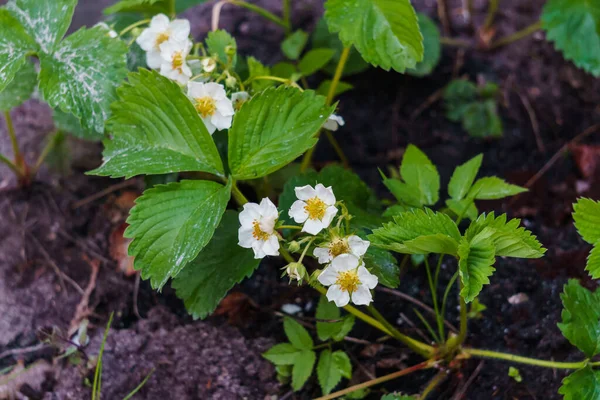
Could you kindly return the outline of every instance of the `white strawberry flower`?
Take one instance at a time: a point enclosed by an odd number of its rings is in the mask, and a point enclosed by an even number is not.
[[[187,83],[192,76],[192,72],[186,61],[187,58],[193,45],[189,39],[185,39],[184,41],[178,41],[170,40],[161,44],[160,47],[162,62],[160,66],[160,71],[161,75],[176,81],[182,85]]]
[[[136,42],[146,53],[146,59],[148,67],[154,69],[160,68],[162,63],[161,51],[160,46],[167,41],[183,42],[187,40],[190,34],[190,24],[188,20],[184,19],[176,19],[171,22],[165,14],[158,14],[152,18],[149,27],[144,30],[136,40]]]
[[[232,93],[231,98],[233,105],[235,111],[238,111],[244,103],[250,99],[250,96],[248,92],[244,91],[239,91],[239,92]]]
[[[314,188],[309,185],[295,188],[295,193],[298,199],[292,205],[289,211],[289,216],[294,219],[296,223],[305,223],[301,231],[314,235],[318,234],[321,230],[327,228],[331,223],[338,210],[335,206],[336,200],[335,196],[331,187],[325,187],[321,184],[317,184]]]
[[[217,130],[230,129],[234,113],[232,101],[228,98],[223,85],[212,82],[206,83],[194,82],[188,82],[188,95],[202,119],[208,131],[212,135]]]
[[[317,257],[319,263],[326,264],[332,261],[336,257],[342,254],[351,254],[359,258],[365,254],[371,242],[362,239],[356,235],[352,235],[347,237],[338,237],[334,238],[324,246],[315,248],[313,253],[315,257]]]
[[[267,256],[278,256],[280,246],[277,234],[274,228],[279,216],[276,206],[267,198],[263,198],[260,204],[252,203],[246,203],[239,215],[239,219],[241,226],[238,232],[239,246],[246,248],[251,248],[254,252],[256,259],[261,259]]]
[[[211,57],[208,57],[203,59],[202,58],[201,63],[204,72],[210,73],[214,71],[217,65],[215,59]]]
[[[328,118],[324,124],[323,127],[324,128],[331,131],[337,131],[339,127],[339,126],[343,126],[345,125],[345,121],[344,120],[341,116],[335,114],[331,114]]]
[[[346,306],[350,300],[357,305],[367,305],[371,303],[372,299],[372,295],[369,289],[374,289],[378,283],[378,278],[367,270],[359,258],[351,254],[343,254],[334,258],[330,265],[319,275],[318,280],[323,286],[329,286],[326,295],[328,300],[333,302],[339,307]]]

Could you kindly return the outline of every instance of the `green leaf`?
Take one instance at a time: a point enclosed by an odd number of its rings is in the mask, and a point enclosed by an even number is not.
[[[266,352],[262,354],[263,357],[276,365],[293,365],[297,356],[301,352],[289,343],[281,343],[272,347]]]
[[[585,268],[593,279],[598,279],[600,276],[600,242],[596,243],[590,252],[587,259],[586,268]]]
[[[468,105],[477,100],[477,86],[473,83],[467,80],[461,79],[451,81],[444,91],[444,100],[446,111],[446,117],[452,121],[457,122],[461,121],[465,113],[465,110]]]
[[[176,291],[176,295],[183,300],[187,311],[192,314],[195,319],[204,318],[214,311],[222,299],[235,284],[241,282],[245,277],[250,277],[259,265],[260,260],[254,258],[253,252],[249,249],[244,249],[238,245],[237,230],[239,226],[238,214],[233,211],[226,211],[218,227],[208,243],[195,259],[188,264],[173,280],[172,286]],[[211,226],[201,225],[200,231],[209,231]],[[276,364],[275,360],[268,358]]]
[[[216,56],[223,64],[228,64],[231,59],[231,66],[235,67],[237,60],[237,44],[234,38],[227,32],[223,30],[218,30],[209,32],[206,39],[206,43],[208,51],[211,55]],[[228,51],[234,56],[228,55]]]
[[[398,72],[403,72],[408,68],[414,68],[417,62],[422,61],[424,53],[423,38],[419,30],[417,16],[409,0],[326,0],[325,5],[325,15],[330,31],[339,33],[339,37],[346,47],[354,45],[361,54],[364,60],[375,66],[388,70],[392,68]]]
[[[298,67],[303,76],[309,76],[315,73],[328,64],[334,55],[335,51],[331,49],[319,48],[321,49],[314,49],[306,53],[303,57],[298,64]]]
[[[564,400],[600,400],[600,371],[593,370],[591,366],[587,366],[572,373],[563,379],[561,387],[559,389],[558,393],[564,395]]]
[[[333,352],[329,349],[325,349],[320,353],[319,360],[317,367],[317,374],[320,386],[324,395],[329,394],[341,380],[342,377],[351,378],[352,372],[351,362],[346,353],[340,350]]]
[[[474,203],[473,199],[464,199],[460,200],[448,199],[445,203],[448,208],[458,217],[461,216],[461,218],[467,217],[471,220],[475,220],[478,216],[478,210]]]
[[[295,74],[297,74],[297,70],[295,65],[291,63],[287,62],[279,62],[272,67],[271,71],[274,76],[280,77],[285,79],[289,79]]]
[[[137,12],[152,15],[161,13],[168,14],[170,13],[169,6],[169,1],[165,0],[121,0],[103,10],[104,15],[110,15],[118,13],[126,13]]]
[[[386,223],[380,228],[374,230],[372,234],[368,237],[371,242],[379,247],[398,252],[408,254],[412,253],[403,243],[427,235],[444,235],[458,242],[462,239],[458,228],[448,215],[425,208],[426,209],[414,209],[397,215],[393,217],[393,222]]]
[[[119,100],[112,105],[113,115],[107,124],[113,138],[105,140],[104,161],[101,167],[88,173],[98,175],[116,177],[129,177],[142,174],[159,174],[186,171],[202,171],[224,176],[223,164],[215,145],[203,122],[192,104],[176,83],[158,74],[158,72],[141,69],[138,73],[129,73],[128,83],[119,88]]]
[[[590,358],[600,353],[600,292],[597,291],[593,293],[580,285],[578,281],[574,279],[570,279],[564,288],[561,298],[563,305],[562,322],[557,324],[565,338]]]
[[[426,205],[433,205],[439,200],[440,178],[436,167],[426,155],[414,145],[409,145],[406,150],[401,164],[400,171],[401,176],[405,183],[418,191],[420,199],[420,203]]]
[[[306,151],[316,143],[315,135],[325,121],[333,112],[336,107],[329,107],[325,105],[325,98],[308,90],[303,92],[291,87],[281,86],[277,88],[270,88],[256,95],[250,100],[245,102],[234,118],[232,127],[229,131],[229,164],[233,177],[237,179],[252,179],[268,175],[289,163]]]
[[[465,238],[462,238],[458,248],[459,264],[459,274],[463,287],[460,293],[467,303],[472,301],[479,294],[482,289],[484,284],[490,284],[489,278],[495,270],[492,266],[495,260],[494,246],[486,231],[475,236],[470,241]]]
[[[302,30],[297,30],[286,38],[281,44],[281,49],[284,54],[288,58],[292,60],[297,60],[305,47],[308,39],[308,34]]]
[[[452,199],[459,200],[463,199],[467,194],[471,188],[480,168],[484,155],[480,154],[460,166],[456,167],[451,177],[448,187],[448,192]]]
[[[523,379],[518,369],[512,366],[509,367],[508,375],[513,378],[516,382],[520,383]]]
[[[544,6],[541,17],[542,26],[546,33],[547,40],[554,42],[554,46],[561,52],[566,59],[573,61],[575,65],[590,73],[596,77],[600,77],[600,7],[597,2],[588,0],[549,0]]]
[[[495,99],[489,99],[484,101],[474,102],[465,107],[463,116],[462,125],[469,135],[476,138],[495,137],[500,137],[503,133],[503,127],[502,122],[498,114],[496,103]]]
[[[315,316],[317,320],[316,327],[318,336],[321,341],[325,341],[329,339],[333,339],[336,341],[341,341],[350,332],[353,327],[355,320],[354,316],[348,315],[342,318],[339,309],[334,303],[327,300],[325,296],[321,296],[317,308]],[[331,320],[336,322],[324,322],[318,320]]]
[[[352,89],[353,89],[353,85],[342,81],[339,81],[335,89],[334,93],[334,97],[336,97]],[[322,81],[317,90],[317,93],[324,96],[327,96],[332,82],[331,80]]]
[[[74,10],[77,0],[55,0],[51,1],[29,0],[12,0],[7,3],[6,8],[16,19],[18,19],[25,30],[37,43],[41,51],[47,54],[52,52],[58,42],[62,39],[70,25]]]
[[[600,241],[600,201],[596,201],[586,198],[580,198],[573,206],[574,209],[573,216],[575,226],[582,237],[587,243],[594,244]]]
[[[293,368],[292,373],[292,387],[294,391],[299,391],[304,385],[308,379],[312,374],[313,369],[316,359],[316,353],[311,350],[302,350],[296,357]]]
[[[383,183],[394,196],[397,200],[410,208],[421,208],[422,206],[419,190],[397,179],[391,178],[384,178]]]
[[[227,187],[212,181],[189,180],[165,185],[159,185],[145,191],[143,195],[136,200],[136,205],[131,211],[127,222],[129,226],[123,236],[134,239],[129,246],[129,255],[135,256],[134,267],[138,270],[142,270],[142,278],[146,279],[150,278],[153,288],[161,288],[170,277],[174,277],[191,261],[195,258],[211,239],[222,217],[230,197],[230,183]]]
[[[40,54],[41,71],[39,76],[41,89],[44,98],[52,108],[60,107],[62,111],[71,113],[80,118],[84,129],[100,133],[104,133],[104,124],[109,115],[110,105],[115,98],[116,87],[121,84],[127,73],[126,62],[127,46],[123,41],[108,37],[100,26],[92,29],[82,28],[58,44],[53,54]]]
[[[392,394],[387,394],[383,396],[382,396],[380,400],[418,400],[416,397],[412,396],[399,394],[395,393],[390,393]]]
[[[272,74],[270,68],[264,65],[254,57],[250,56],[247,59],[249,74],[249,78],[252,78],[262,76],[268,76]],[[263,90],[274,85],[275,82],[271,80],[262,80],[256,79],[251,82],[252,87],[255,92],[258,92]]]
[[[12,16],[6,9],[0,7],[0,93],[12,82],[16,74],[23,69],[26,62],[26,54],[35,50],[37,46],[35,42],[29,37],[17,19]]]
[[[14,78],[0,93],[0,111],[8,111],[20,105],[24,102],[29,99],[34,90],[37,83],[37,73],[33,64],[27,61],[16,74]]]
[[[494,213],[480,215],[477,220],[473,221],[467,230],[465,234],[468,240],[485,231],[494,245],[495,251],[495,255],[522,258],[539,258],[543,256],[546,251],[534,235],[523,227],[520,227],[520,219],[512,219],[507,221],[506,214],[501,215],[496,218]]]
[[[176,11],[178,14],[183,12],[190,8],[207,2],[209,0],[176,0]]]
[[[367,251],[363,260],[367,269],[372,273],[378,277],[378,283],[390,288],[397,288],[401,282],[399,278],[400,272],[396,258],[389,252],[385,250],[370,246]]]
[[[284,320],[284,330],[286,335],[290,341],[293,346],[300,350],[311,349],[315,345],[310,335],[306,329],[300,324],[292,318],[286,317]]]
[[[432,235],[426,235],[420,236],[412,240],[407,241],[403,243],[410,255],[411,254],[431,254],[429,253],[442,254],[457,255],[457,251],[459,243],[454,238],[441,234],[436,234]]]
[[[88,140],[101,140],[105,136],[101,133],[86,130],[82,127],[81,122],[77,117],[70,113],[66,113],[58,109],[53,109],[53,119],[56,129],[68,133],[76,137]]]
[[[407,70],[407,74],[418,77],[422,77],[431,74],[432,72],[438,64],[441,57],[441,45],[440,41],[441,37],[439,29],[433,20],[423,13],[417,12],[419,28],[423,36],[424,53],[423,60],[414,67]]]
[[[528,191],[528,189],[505,182],[504,180],[497,177],[485,177],[477,180],[472,187],[467,196],[467,197],[482,200],[500,199]]]

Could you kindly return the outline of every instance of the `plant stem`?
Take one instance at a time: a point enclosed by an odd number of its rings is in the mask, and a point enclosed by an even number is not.
[[[232,186],[232,194],[235,200],[238,204],[239,206],[243,206],[244,204],[248,203],[248,200],[244,195],[239,189],[237,186],[237,182],[233,179]]]
[[[434,309],[436,316],[436,321],[438,328],[439,336],[441,340],[445,337],[444,332],[443,322],[443,318],[440,318],[440,312],[437,298],[437,294],[436,285],[434,282],[431,271],[430,265],[428,259],[427,254],[424,258],[428,280],[431,292]]]
[[[457,342],[459,345],[463,343],[466,338],[467,332],[467,312],[466,303],[463,296],[460,293],[462,290],[462,283],[460,279],[458,280],[459,286],[459,292],[460,312],[460,324],[458,337]]]
[[[590,362],[587,359],[579,362],[559,362],[543,360],[515,355],[512,354],[479,349],[463,348],[462,350],[463,354],[472,357],[497,359],[510,361],[518,363],[550,368],[557,369],[577,369],[585,367],[587,365],[597,366],[600,362]]]
[[[268,80],[280,82],[297,88],[301,91],[305,90],[301,88],[297,83],[292,81],[289,79],[273,76],[255,76],[243,82],[243,85],[247,85],[251,82],[255,80]]]
[[[359,384],[355,385],[331,394],[317,398],[316,400],[329,400],[334,399],[353,392],[359,390],[363,389],[382,383],[404,376],[417,371],[426,369],[431,368],[436,364],[429,360],[404,369],[378,378]]]
[[[325,130],[325,133],[327,138],[334,149],[334,150],[340,159],[340,160],[345,168],[350,168],[348,159],[347,158],[342,149],[339,143],[331,131]]]
[[[441,311],[442,316],[445,316],[446,305],[448,296],[451,289],[454,283],[458,277],[459,273],[457,270],[454,275],[451,278],[445,290],[443,297]]]
[[[169,0],[169,11],[171,18],[175,18],[176,16],[176,4],[175,6],[176,0]]]
[[[150,19],[143,19],[145,20],[138,21],[130,25],[125,28],[119,33],[119,37],[121,37],[135,28],[142,25],[146,24],[150,22]]]
[[[425,388],[422,392],[419,398],[419,400],[425,400],[432,391],[436,388],[447,378],[448,374],[445,370],[442,370],[431,379]]]
[[[280,250],[279,250],[281,255],[287,262],[292,263],[297,262],[285,248],[281,247]]]
[[[299,226],[289,225],[283,225],[281,226],[280,226],[276,229],[287,229],[300,230],[303,228]]]
[[[10,111],[6,111],[4,114],[6,123],[7,131],[11,142],[13,153],[15,163],[20,169],[22,166],[23,158],[20,152],[13,123],[11,118]]]
[[[58,135],[62,135],[62,132],[57,132],[54,136],[50,138],[44,147],[37,160],[31,173],[34,177],[43,162],[52,149],[56,146],[56,142],[63,138]]]
[[[467,40],[457,38],[445,37],[441,37],[439,42],[443,45],[452,47],[456,47],[467,48],[472,46],[471,42]]]
[[[492,26],[499,4],[499,0],[490,0],[489,3],[488,11],[483,27],[484,30],[488,30]]]
[[[291,30],[291,0],[283,0],[282,8],[283,10],[283,19],[286,25],[285,29],[286,31],[286,36],[290,34]]]
[[[6,157],[4,155],[0,154],[0,162],[5,164],[6,165],[14,172],[17,177],[19,177],[21,176],[21,172],[19,168],[11,161]]]
[[[284,28],[289,29],[288,25],[285,20],[282,19],[265,9],[257,5],[240,0],[228,0],[224,3],[230,3],[247,9],[254,12],[275,23],[283,27]]]
[[[495,49],[522,39],[537,31],[541,29],[542,25],[541,20],[519,31],[498,40],[490,45],[489,49]]]

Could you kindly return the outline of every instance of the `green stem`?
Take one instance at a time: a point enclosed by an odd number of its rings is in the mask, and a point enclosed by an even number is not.
[[[479,349],[463,348],[462,353],[472,357],[497,359],[515,362],[525,364],[556,369],[579,369],[588,365],[595,366],[599,365],[600,362],[591,362],[587,359],[579,362],[559,362],[543,360],[515,355],[512,354]]]
[[[302,228],[301,226],[289,225],[282,225],[276,228],[279,229],[286,229],[301,230]]]
[[[20,167],[23,160],[18,144],[14,127],[10,113],[10,111],[6,111],[4,114],[7,128],[7,131],[11,142],[15,164]]]
[[[438,327],[439,337],[443,339],[444,337],[443,318],[441,318],[437,297],[436,285],[435,285],[433,280],[430,266],[427,255],[424,258],[425,265],[432,298],[434,309],[436,316],[436,322]]]
[[[227,0],[226,2],[245,8],[254,12],[275,23],[287,29],[289,29],[288,25],[285,21],[274,14],[263,8],[254,4],[250,3],[240,0]]]
[[[297,83],[292,81],[289,79],[273,76],[255,76],[245,81],[243,84],[246,85],[255,80],[268,80],[275,81],[290,85],[299,89],[299,90],[303,91],[303,90]]]
[[[233,180],[232,185],[232,193],[235,200],[238,204],[239,206],[243,206],[244,204],[248,203],[248,200],[244,195],[239,189],[235,180]]]
[[[150,22],[150,19],[146,19],[139,21],[130,25],[125,28],[119,33],[119,37],[121,37],[135,28],[142,25],[146,24]]]
[[[344,167],[344,168],[348,169],[350,168],[348,159],[347,158],[342,149],[339,143],[331,131],[325,130],[325,133],[327,138],[334,149],[334,150],[340,159]]]
[[[54,136],[50,138],[44,147],[37,160],[31,173],[33,177],[38,171],[44,161],[50,152],[56,145],[57,141],[62,139],[62,137],[58,136],[63,134],[61,132],[57,132]]]
[[[169,0],[169,11],[171,18],[175,18],[176,16],[176,0]]]
[[[431,393],[447,378],[448,374],[445,370],[442,370],[431,379],[419,397],[420,400],[425,400],[429,395]]]
[[[446,305],[448,296],[453,285],[457,278],[458,278],[459,272],[457,271],[452,277],[449,282],[445,290],[443,297],[441,311],[442,316],[445,316]]]
[[[281,246],[279,251],[281,255],[288,263],[292,263],[296,262],[296,261],[286,249],[282,247]]]
[[[445,37],[441,37],[439,42],[443,45],[453,47],[468,48],[472,46],[471,42],[467,40],[456,38]]]
[[[14,172],[17,177],[20,177],[21,175],[21,170],[11,161],[6,157],[4,155],[0,154],[0,162],[5,164],[6,165]]]
[[[483,27],[484,31],[490,29],[493,23],[499,4],[499,0],[490,0],[488,11]]]
[[[291,25],[291,0],[283,0],[282,3],[283,15],[283,19],[286,25],[285,29],[286,31],[286,36],[290,34],[292,26]]]
[[[541,21],[539,21],[513,34],[500,39],[490,45],[490,49],[495,49],[522,39],[528,36],[541,29],[542,25]]]
[[[459,334],[457,340],[458,345],[462,344],[466,338],[467,332],[467,312],[466,303],[463,296],[460,294],[463,286],[461,280],[458,280],[459,286],[459,291],[460,313],[460,321]]]

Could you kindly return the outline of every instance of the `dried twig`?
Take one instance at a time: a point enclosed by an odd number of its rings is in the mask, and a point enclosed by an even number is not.
[[[540,134],[539,129],[539,124],[534,110],[526,94],[523,93],[515,87],[513,86],[514,91],[516,92],[524,106],[528,114],[532,127],[535,137],[538,150],[542,153],[546,154],[546,149]]]
[[[65,280],[67,282],[81,294],[83,294],[83,289],[71,278],[68,275],[61,271],[54,261],[50,256],[43,246],[37,239],[33,234],[29,234],[29,236],[33,242],[37,245],[38,249],[45,259],[46,261],[54,271],[58,277],[62,289],[65,294],[66,292]]]
[[[10,356],[20,355],[37,351],[49,346],[47,343],[38,343],[38,344],[31,346],[28,347],[11,349],[0,353],[0,359]]]
[[[90,279],[79,303],[76,308],[75,315],[71,321],[68,333],[69,339],[78,329],[82,320],[86,318],[90,315],[91,311],[89,307],[89,301],[91,294],[95,288],[100,264],[99,260],[91,260],[84,255],[83,258],[89,265],[91,269]]]
[[[103,197],[111,193],[116,191],[136,184],[136,180],[127,180],[112,185],[92,195],[78,201],[72,205],[72,209],[76,209],[80,207]]]
[[[134,285],[133,298],[133,311],[137,318],[141,320],[142,318],[139,312],[138,303],[138,299],[140,283],[140,273],[138,272],[137,271]]]
[[[469,378],[465,384],[464,386],[458,388],[458,389],[455,393],[452,399],[455,400],[459,400],[463,398],[463,397],[466,393],[469,387],[474,381],[481,371],[484,365],[484,361],[481,361]]]

